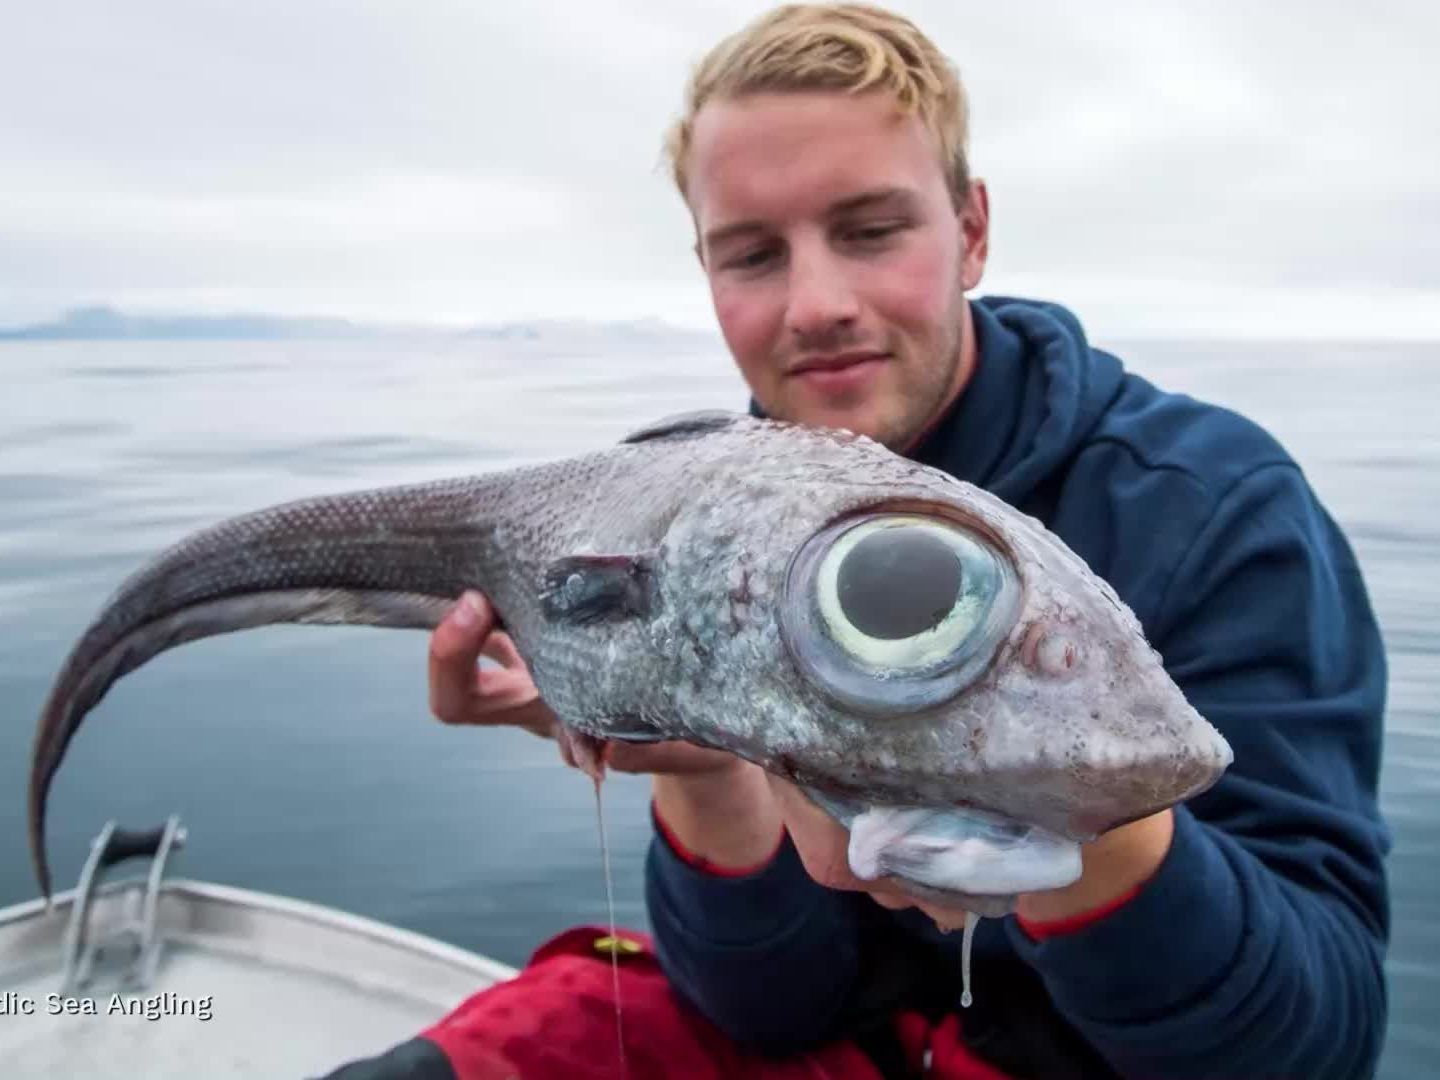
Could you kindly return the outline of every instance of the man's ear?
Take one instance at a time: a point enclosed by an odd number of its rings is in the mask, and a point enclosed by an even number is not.
[[[971,182],[969,191],[958,212],[963,244],[961,271],[961,282],[963,291],[974,289],[982,278],[988,255],[989,219],[988,191],[984,181],[977,178]]]

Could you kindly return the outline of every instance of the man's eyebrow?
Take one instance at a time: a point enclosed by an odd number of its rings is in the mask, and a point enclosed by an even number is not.
[[[827,210],[827,216],[836,217],[878,207],[893,207],[900,210],[910,209],[917,200],[916,194],[909,189],[900,187],[888,187],[859,193],[834,202]],[[705,247],[712,247],[737,237],[763,233],[768,228],[760,220],[744,220],[721,226],[707,232],[704,237]]]
[[[910,208],[916,201],[916,194],[907,188],[889,187],[860,193],[841,200],[831,205],[829,212],[829,216],[838,216],[880,206],[892,205],[899,209]]]
[[[765,232],[765,227],[762,222],[754,220],[731,223],[706,232],[704,236],[704,246],[710,248],[731,239],[741,236]]]

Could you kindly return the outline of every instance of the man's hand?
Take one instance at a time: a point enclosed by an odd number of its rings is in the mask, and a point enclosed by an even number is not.
[[[605,765],[620,772],[655,774],[655,801],[660,814],[682,845],[722,866],[750,866],[773,852],[780,836],[780,820],[759,768],[729,754],[675,740],[649,744],[613,743],[605,756]],[[428,665],[431,711],[444,723],[458,725],[506,725],[522,727],[544,737],[557,738],[560,721],[542,700],[526,666],[509,636],[497,629],[498,618],[491,603],[478,592],[467,592],[431,636]],[[557,739],[563,761],[578,769],[569,740]],[[498,664],[499,668],[481,668],[478,661],[483,654]]]
[[[492,605],[481,593],[468,591],[431,635],[428,665],[431,712],[444,723],[455,725],[504,725],[521,727],[543,737],[556,738],[559,720],[544,702],[510,636],[497,628],[498,618]],[[620,772],[694,775],[726,770],[739,763],[732,755],[676,741],[649,744],[612,744],[605,765]],[[500,665],[497,669],[479,666],[482,654]],[[562,756],[568,765],[576,766],[562,740]]]
[[[522,727],[544,737],[554,737],[558,720],[544,704],[523,661],[509,636],[496,628],[498,620],[491,603],[479,593],[468,591],[431,635],[428,666],[431,712],[442,722],[455,725],[508,725]],[[478,664],[482,654],[499,664],[498,668],[483,668]]]
[[[1168,809],[1117,828],[1082,846],[1082,875],[1077,881],[1063,888],[1021,895],[1018,902],[1018,915],[1035,922],[1051,922],[1084,914],[1111,904],[1152,877],[1169,851],[1174,831],[1174,813]]]

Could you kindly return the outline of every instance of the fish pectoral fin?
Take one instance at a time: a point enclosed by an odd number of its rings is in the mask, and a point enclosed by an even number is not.
[[[724,429],[745,418],[743,414],[722,410],[697,410],[670,415],[652,422],[629,434],[621,440],[622,445],[665,439],[688,438]]]
[[[597,723],[596,727],[604,732],[605,738],[613,742],[645,744],[669,740],[671,735],[640,715],[632,714],[621,714],[606,717]]]
[[[650,611],[653,558],[647,555],[578,555],[557,559],[546,567],[541,595],[542,610],[551,620],[580,624],[645,615]]]

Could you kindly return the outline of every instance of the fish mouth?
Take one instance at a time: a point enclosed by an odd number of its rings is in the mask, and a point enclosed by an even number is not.
[[[1014,911],[1020,894],[1064,887],[1078,879],[1082,869],[1079,843],[1044,829],[995,812],[970,807],[882,805],[829,794],[804,785],[802,791],[819,808],[849,832],[848,859],[852,874],[864,881],[889,880],[913,899],[947,909],[995,918]],[[562,723],[557,731],[562,757],[599,784],[604,776],[609,755],[616,742],[655,742],[655,737],[621,731],[601,738]]]
[[[992,917],[1013,911],[1019,894],[1061,888],[1079,879],[1082,867],[1079,843],[1034,825],[997,813],[971,807],[880,805],[830,795],[808,787],[803,790],[813,803],[849,831],[848,859],[852,874],[865,881],[889,880],[915,900]]]

